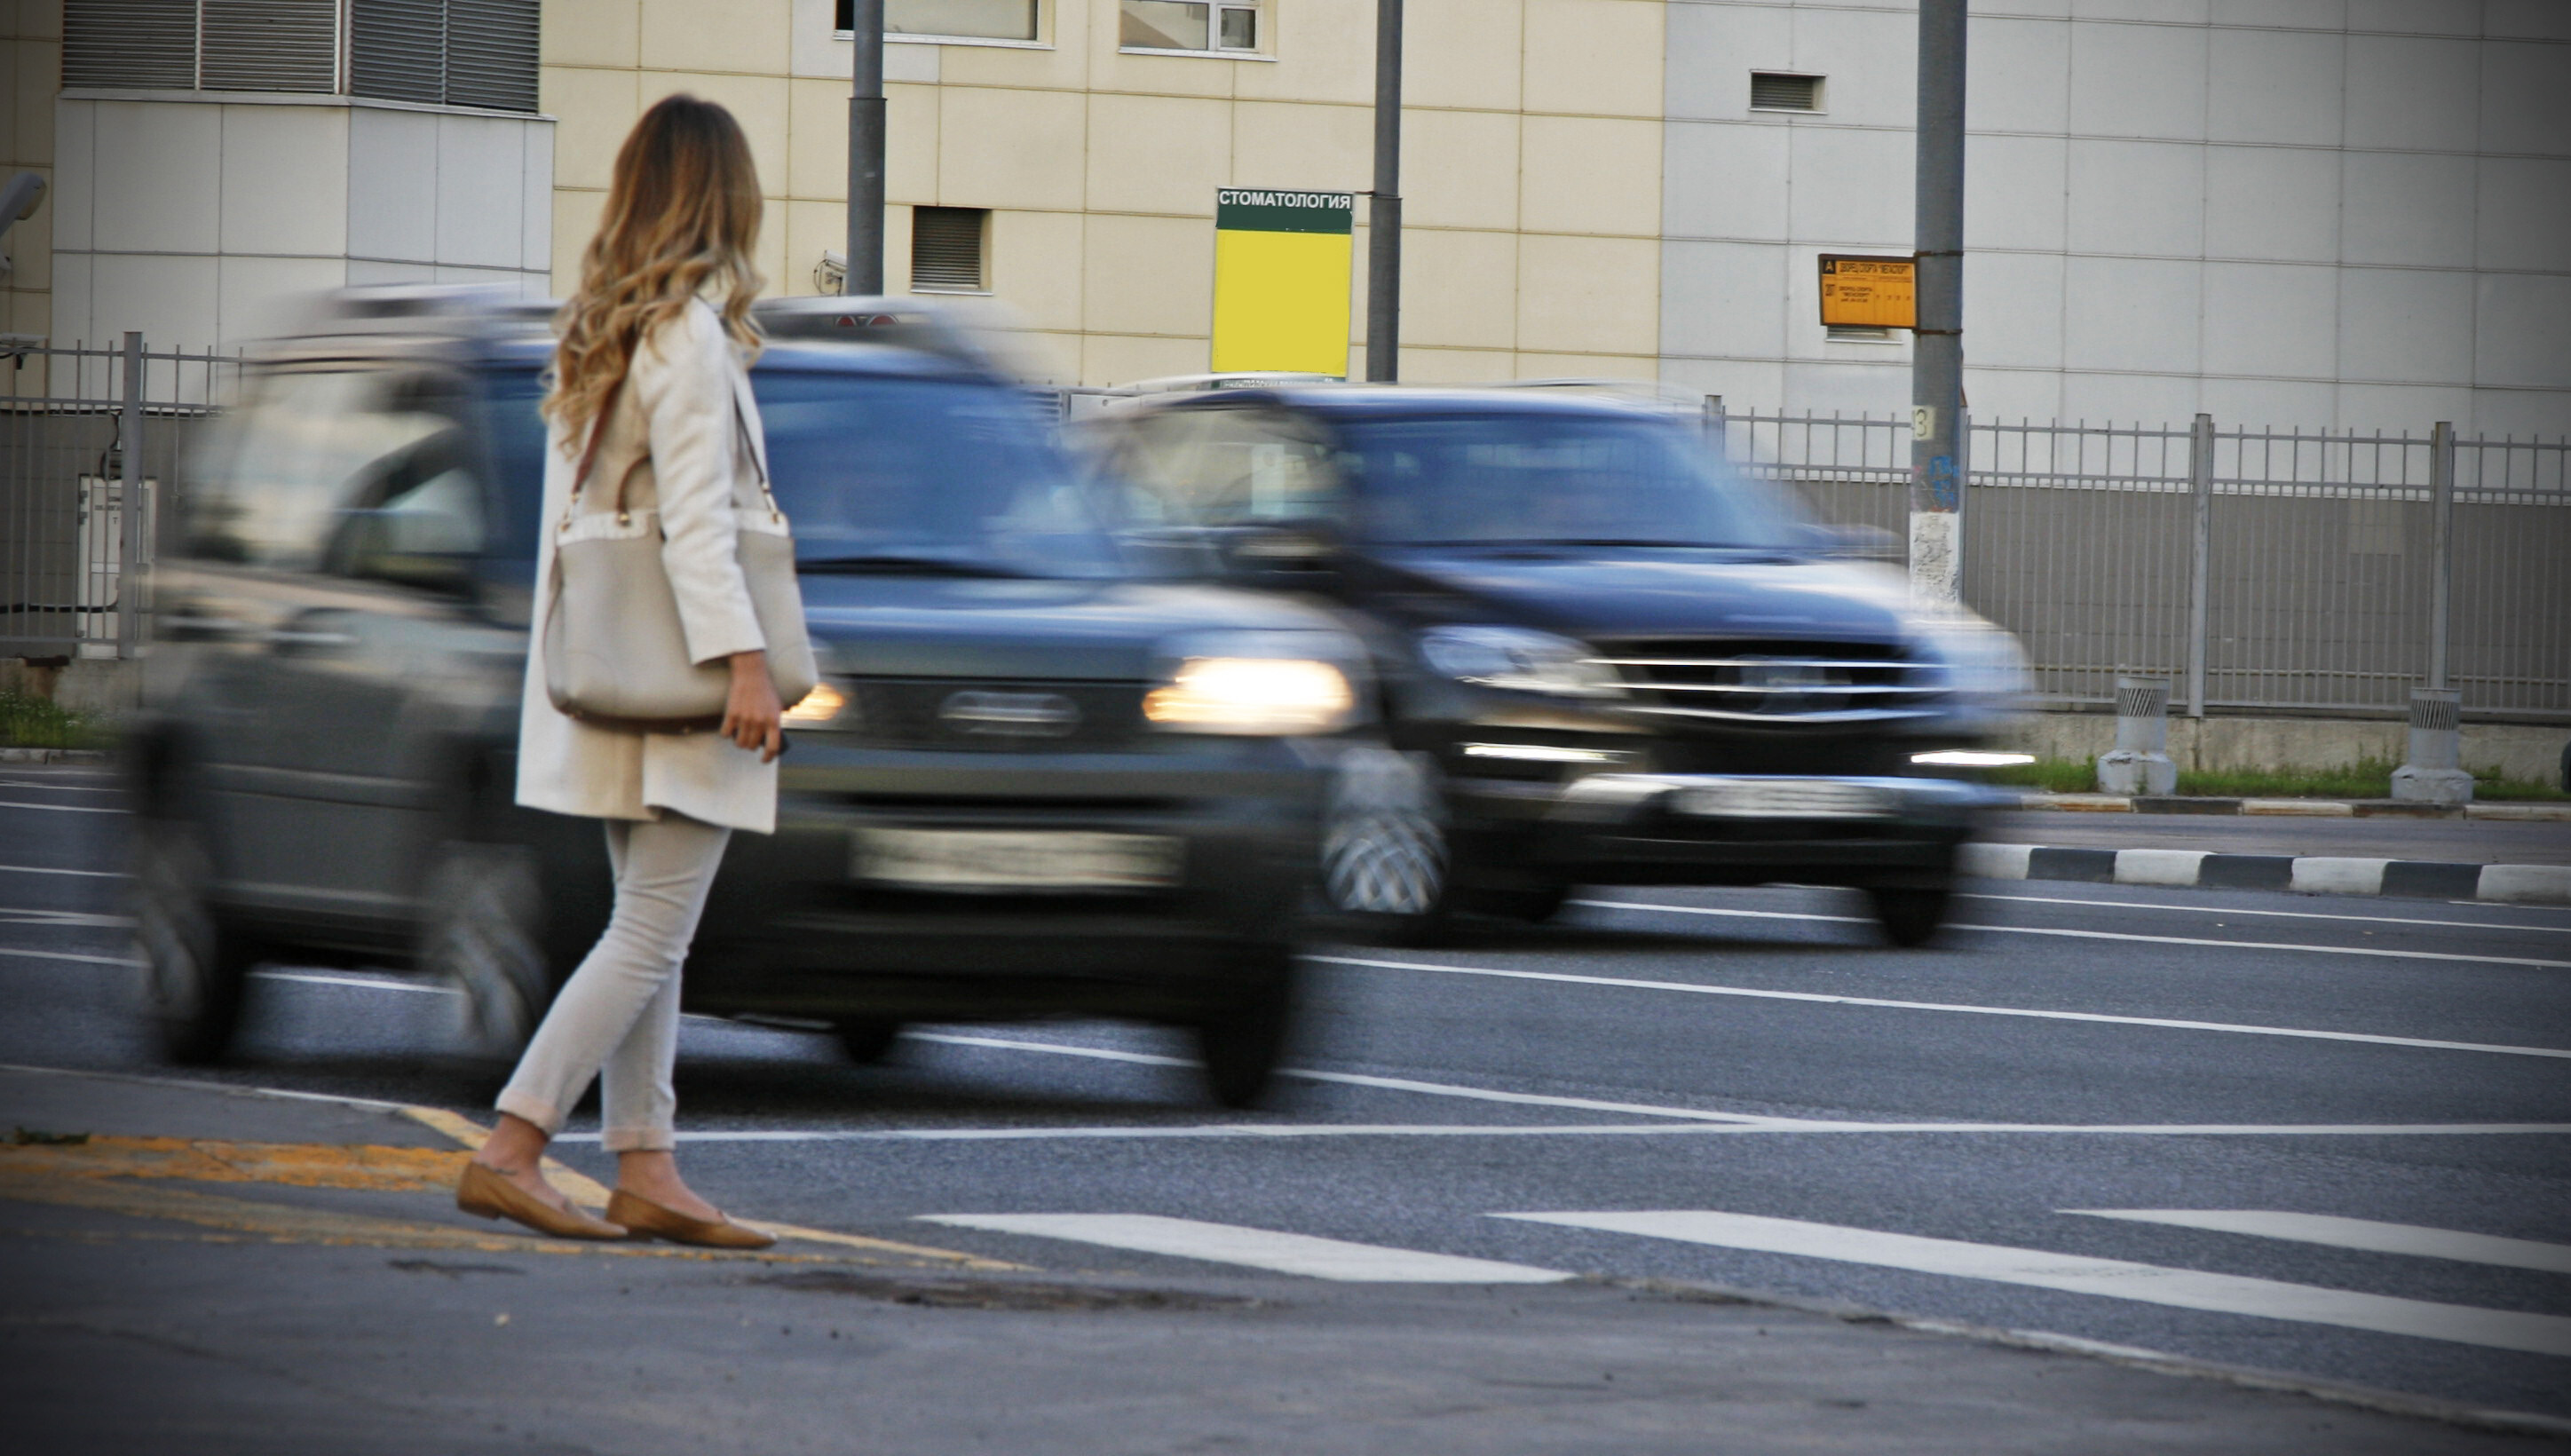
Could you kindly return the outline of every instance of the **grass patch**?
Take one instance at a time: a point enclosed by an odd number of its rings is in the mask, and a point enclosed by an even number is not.
[[[2390,776],[2396,764],[2382,759],[2363,759],[2336,768],[2287,771],[2255,770],[2180,771],[2176,788],[2178,794],[2225,797],[2306,797],[2331,799],[2384,799],[2390,795]],[[1983,771],[1987,782],[2056,793],[2097,791],[2095,768],[2090,761],[2054,758]],[[2476,800],[2529,801],[2571,799],[2571,792],[2541,781],[2506,777],[2496,768],[2474,769]]]
[[[66,748],[105,747],[107,735],[104,726],[88,715],[68,711],[49,700],[12,692],[0,692],[0,746]]]

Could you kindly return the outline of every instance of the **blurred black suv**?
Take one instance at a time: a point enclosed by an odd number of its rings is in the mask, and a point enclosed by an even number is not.
[[[777,833],[735,836],[686,973],[691,1011],[828,1023],[860,1059],[882,1054],[904,1021],[1082,1014],[1131,1016],[1193,1028],[1218,1097],[1247,1102],[1270,1072],[1286,1031],[1295,935],[1338,736],[1368,714],[1362,650],[1321,612],[1259,593],[1136,579],[1030,397],[945,333],[906,314],[811,300],[763,313],[776,340],[755,369],[778,497],[795,525],[803,598],[825,681],[791,714]],[[513,759],[540,505],[545,314],[421,289],[342,294],[322,323],[268,348],[186,485],[175,547],[158,572],[146,712],[132,739],[139,922],[152,1007],[174,1058],[218,1056],[235,1030],[250,966],[260,958],[412,968],[460,989],[461,1033],[486,1056],[513,1052],[604,922],[609,881],[598,825],[514,806]]]
[[[1696,422],[1658,403],[1566,389],[1275,385],[1143,394],[1098,414],[1088,442],[1103,477],[1122,491],[1126,526],[1177,565],[1194,542],[1209,573],[1339,609],[1369,639],[1387,741],[1345,759],[1326,834],[1324,879],[1336,907],[1406,939],[1433,936],[1455,911],[1542,920],[1580,883],[1730,884],[1788,882],[1860,886],[1897,943],[1925,941],[1944,917],[1958,848],[1991,795],[1963,770],[2027,688],[2023,658],[2011,637],[1967,612],[1917,604],[1900,574],[1847,556],[1845,536],[1811,523],[1786,493],[1738,477],[1706,446]]]

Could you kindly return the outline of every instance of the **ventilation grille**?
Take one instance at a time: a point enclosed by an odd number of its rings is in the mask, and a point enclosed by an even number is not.
[[[447,104],[532,113],[537,109],[538,47],[539,24],[537,6],[527,0],[447,0],[447,66],[445,99]]]
[[[985,288],[984,245],[989,212],[978,209],[914,207],[911,254],[911,286],[914,291],[978,291]]]
[[[1823,77],[1754,72],[1751,78],[1751,108],[1758,110],[1816,112],[1820,110]]]
[[[1825,326],[1825,337],[1828,341],[1841,342],[1891,342],[1894,337],[1891,328],[1880,326],[1832,324]]]
[[[1931,713],[1944,688],[1893,644],[1648,639],[1597,642],[1598,661],[1614,669],[1627,685],[1629,711],[1665,718],[1740,723],[1847,723]]]
[[[202,19],[199,85],[204,89],[332,93],[336,90],[337,0],[205,0]]]
[[[443,102],[446,61],[446,18],[443,0],[351,0],[351,94],[363,97],[434,105]]]
[[[135,88],[193,90],[196,86],[197,0],[66,0],[63,18],[62,84],[68,88]]]

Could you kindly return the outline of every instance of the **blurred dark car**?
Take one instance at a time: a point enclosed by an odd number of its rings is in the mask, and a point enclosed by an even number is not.
[[[1136,579],[1025,392],[934,335],[880,312],[851,334],[829,308],[768,310],[777,340],[755,369],[778,497],[795,525],[803,598],[825,682],[791,714],[777,833],[735,836],[685,975],[692,1012],[829,1024],[860,1059],[882,1054],[904,1021],[1082,1014],[1136,1017],[1194,1028],[1217,1096],[1238,1104],[1255,1096],[1279,1054],[1291,1002],[1292,950],[1336,738],[1366,714],[1363,651],[1320,611],[1242,590]],[[406,967],[456,986],[466,1039],[486,1056],[512,1053],[604,922],[609,879],[597,824],[515,807],[513,761],[541,490],[544,309],[478,306],[432,290],[343,294],[330,319],[263,352],[239,407],[188,483],[180,544],[159,569],[147,712],[133,738],[138,914],[154,1012],[174,1058],[219,1056],[236,1027],[249,966],[261,959]]]
[[[1124,489],[1127,527],[1177,561],[1190,540],[1221,579],[1286,591],[1351,613],[1371,645],[1387,738],[1381,748],[1346,758],[1325,845],[1325,885],[1335,907],[1399,938],[1431,938],[1458,911],[1542,920],[1580,883],[1818,883],[1862,887],[1892,940],[1918,944],[1942,922],[1961,844],[1991,793],[1958,772],[2026,688],[2022,656],[2008,635],[1964,611],[1920,607],[1893,570],[1847,559],[1844,539],[1808,521],[1785,494],[1738,478],[1705,446],[1697,423],[1661,405],[1557,389],[1285,385],[1141,396],[1099,417],[1090,443],[1104,477]]]

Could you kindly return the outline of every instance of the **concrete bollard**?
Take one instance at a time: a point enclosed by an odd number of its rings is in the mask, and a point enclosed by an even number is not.
[[[2444,804],[2463,804],[2471,802],[2474,784],[2470,773],[2460,768],[2460,693],[2454,690],[2420,690],[2411,692],[2407,760],[2391,774],[2390,795],[2396,800]]]
[[[2176,781],[2176,765],[2167,752],[2167,715],[2171,688],[2165,680],[2120,677],[2116,683],[2117,746],[2096,760],[2097,781],[2100,792],[2124,795],[2173,793]]]

